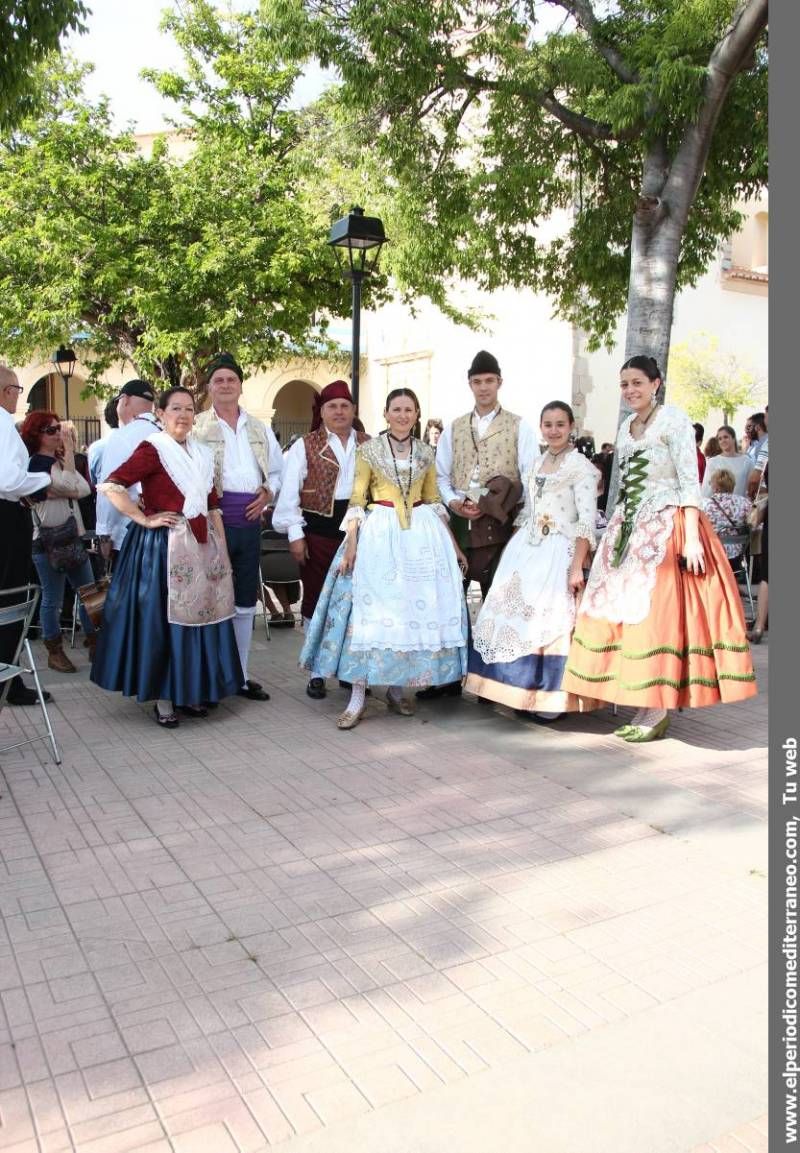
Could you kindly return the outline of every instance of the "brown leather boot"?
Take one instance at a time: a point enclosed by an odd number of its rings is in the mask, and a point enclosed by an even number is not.
[[[77,671],[75,667],[65,653],[63,649],[63,638],[60,636],[52,639],[44,639],[44,643],[48,653],[48,667],[53,670],[65,673],[73,673]]]

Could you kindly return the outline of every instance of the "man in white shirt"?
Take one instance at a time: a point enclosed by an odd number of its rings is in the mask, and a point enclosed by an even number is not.
[[[134,379],[124,385],[118,397],[117,412],[119,427],[110,434],[103,451],[99,482],[104,482],[112,472],[127,461],[139,444],[158,431],[159,425],[153,413],[155,394],[153,386],[147,381]],[[132,522],[115,508],[103,493],[97,492],[96,532],[100,539],[101,554],[108,560],[120,550],[129,526]],[[134,501],[138,500],[141,486],[135,485],[128,489],[128,494]]]
[[[205,368],[212,408],[196,416],[193,436],[212,451],[214,458],[214,478],[233,574],[235,609],[233,624],[244,680],[238,695],[254,701],[269,701],[269,695],[258,682],[248,678],[248,662],[260,584],[261,518],[267,506],[273,503],[280,489],[283,457],[275,435],[263,422],[242,410],[239,403],[243,389],[243,370],[229,353],[221,353]]]
[[[295,442],[286,455],[281,494],[273,514],[273,528],[288,535],[291,553],[300,566],[303,589],[302,614],[306,624],[311,620],[332,560],[344,536],[340,528],[353,489],[356,446],[369,438],[353,429],[355,410],[349,388],[345,381],[337,380],[325,387],[316,399],[311,432]],[[305,691],[313,699],[322,699],[326,694],[324,678],[312,676]]]
[[[8,367],[0,365],[0,540],[0,589],[20,588],[30,581],[31,559],[32,523],[29,510],[20,501],[51,484],[50,473],[28,472],[29,454],[15,426],[14,416],[22,389],[15,374]],[[0,663],[12,664],[23,625],[0,626]],[[12,705],[34,705],[38,699],[36,691],[25,686],[20,677],[14,677],[8,690],[7,702]],[[50,700],[50,693],[44,692],[45,699]],[[9,600],[0,600],[0,604],[8,604]]]
[[[90,444],[87,451],[87,460],[90,482],[95,489],[100,479],[104,451],[112,432],[119,427],[119,423],[117,413],[118,397],[115,397],[104,406],[104,420],[109,430],[105,435]]]
[[[478,503],[489,494],[488,482],[501,477],[516,486],[539,454],[538,439],[532,427],[518,416],[502,409],[497,398],[503,379],[497,359],[488,351],[479,351],[468,368],[468,383],[474,399],[473,411],[458,418],[445,428],[437,444],[436,471],[440,494],[453,515],[451,525],[456,539],[470,562],[468,577],[479,581],[484,597],[488,591],[498,562],[513,525],[513,516],[502,524],[482,510]],[[420,700],[461,693],[460,681],[450,685],[433,687],[416,693]]]

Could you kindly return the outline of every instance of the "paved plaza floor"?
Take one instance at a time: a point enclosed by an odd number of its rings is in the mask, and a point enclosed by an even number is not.
[[[668,740],[630,747],[613,738],[610,711],[541,728],[468,698],[421,705],[413,719],[389,714],[377,693],[357,730],[339,733],[333,723],[347,696],[335,687],[324,702],[308,701],[296,663],[300,634],[275,630],[268,644],[258,623],[251,671],[273,694],[268,704],[232,699],[204,721],[184,720],[175,733],[157,729],[148,710],[90,685],[81,648],[77,677],[44,672],[64,764],[55,767],[42,744],[0,755],[0,1148],[11,1153],[259,1153],[739,1153],[766,1147],[766,798],[767,644],[753,650],[762,693],[749,703],[675,715]],[[36,710],[6,709],[0,716],[0,746],[39,718]]]

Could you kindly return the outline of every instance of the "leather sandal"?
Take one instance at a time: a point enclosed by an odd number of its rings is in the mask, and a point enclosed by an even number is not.
[[[396,698],[387,693],[386,698],[386,702],[389,710],[401,716],[413,716],[415,711],[413,705],[407,698],[403,697]]]

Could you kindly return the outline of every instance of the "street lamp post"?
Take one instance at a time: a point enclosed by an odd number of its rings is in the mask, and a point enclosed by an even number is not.
[[[77,358],[73,349],[61,345],[53,355],[52,360],[64,384],[65,404],[65,419],[69,420],[69,382],[74,372]]]
[[[360,334],[361,288],[364,277],[374,272],[377,266],[381,248],[387,240],[382,222],[378,217],[365,217],[363,207],[353,207],[350,214],[337,221],[331,229],[328,244],[333,247],[340,265],[352,282],[352,332],[351,377],[353,400],[357,412],[359,401],[360,361]]]

